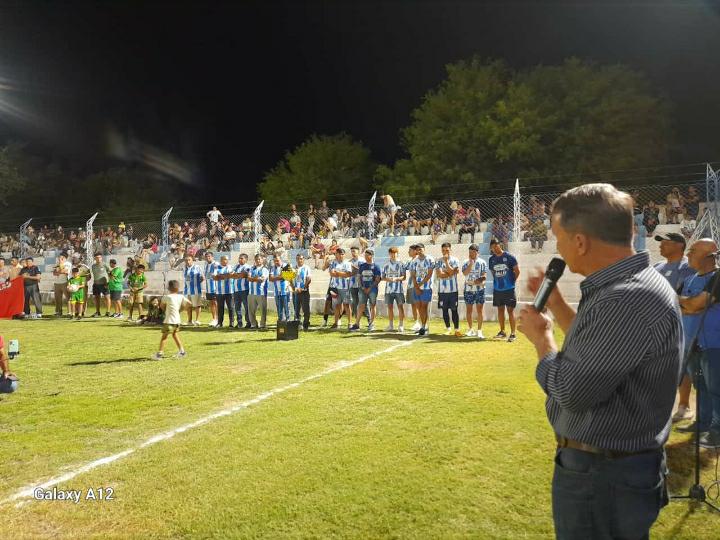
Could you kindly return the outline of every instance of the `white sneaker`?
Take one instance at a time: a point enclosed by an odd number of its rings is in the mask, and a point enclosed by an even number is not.
[[[217,324],[217,320],[214,319],[210,321],[209,326],[211,327],[215,327]]]
[[[375,326],[374,322],[368,325],[368,332],[372,332],[375,331]]]
[[[448,327],[444,333],[444,335],[449,336],[454,334],[453,330],[450,330],[452,329]]]
[[[685,406],[680,405],[672,418],[673,423],[693,418],[694,414],[692,410]]]
[[[327,328],[328,326],[328,321],[326,320],[324,320],[321,326],[323,328]]]
[[[484,340],[485,338],[482,332],[482,330],[478,330],[476,335],[479,340]]]
[[[186,358],[187,356],[187,352],[183,350],[184,351],[180,351],[173,357],[180,359]]]
[[[469,329],[465,334],[466,337],[473,337],[477,335],[474,329]]]
[[[404,333],[404,329],[403,325],[400,325],[398,328],[398,333]]]
[[[415,332],[418,331],[422,328],[420,321],[416,321],[411,330]]]
[[[393,332],[394,330],[394,328],[392,324],[390,325],[389,325],[383,330],[386,332]]]
[[[163,359],[163,353],[159,352],[155,352],[157,353],[153,354],[152,359],[156,360],[160,360]]]
[[[40,319],[42,318],[42,314],[37,313],[35,318]]]

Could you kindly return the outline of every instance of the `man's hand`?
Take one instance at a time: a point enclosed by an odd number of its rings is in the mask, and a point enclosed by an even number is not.
[[[537,267],[528,275],[527,282],[527,290],[534,296],[536,295],[542,285],[545,275],[544,271],[541,268]],[[557,303],[561,299],[559,291],[557,287],[554,287],[548,299],[546,306],[552,310]]]
[[[534,345],[538,354],[538,358],[542,358],[551,352],[557,351],[557,346],[554,339],[553,332],[553,323],[549,316],[544,313],[537,312],[531,305],[526,305],[521,310],[517,322],[517,329],[527,337]]]

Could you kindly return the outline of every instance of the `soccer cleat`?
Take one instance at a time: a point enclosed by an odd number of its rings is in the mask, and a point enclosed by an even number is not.
[[[499,333],[495,335],[494,339],[505,339],[507,336],[505,332],[504,331],[500,331]]]
[[[516,335],[514,334],[510,334],[507,341],[510,342],[514,342],[516,339]]]
[[[348,328],[350,332],[351,331],[357,331],[359,330],[359,326],[360,325],[354,324]]]
[[[418,330],[417,335],[422,336],[426,335],[426,329],[423,327],[422,327]]]
[[[160,360],[163,359],[163,353],[159,352],[156,352],[152,357],[152,359],[156,360]]]
[[[469,329],[465,334],[465,336],[469,337],[473,337],[477,335],[476,334],[475,330],[471,329]]]
[[[690,408],[683,405],[680,405],[675,413],[672,417],[672,422],[674,423],[679,422],[685,420],[692,419],[694,415],[693,411]]]
[[[412,331],[416,332],[421,329],[422,326],[420,322],[418,321],[416,321],[412,328]]]
[[[111,316],[109,312],[106,312],[105,315],[105,317],[109,317]]]

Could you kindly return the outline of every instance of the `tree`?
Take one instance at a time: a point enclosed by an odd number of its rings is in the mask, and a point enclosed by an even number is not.
[[[370,191],[376,165],[373,161],[369,150],[359,142],[354,141],[349,135],[342,133],[334,136],[314,135],[293,150],[286,153],[284,158],[270,171],[264,177],[258,188],[267,208],[272,209],[283,209],[292,203],[304,201],[317,201],[325,199],[338,203],[356,202],[358,193]]]
[[[8,145],[0,148],[0,204],[7,206],[12,195],[20,191],[26,184],[26,180],[18,169],[15,157],[15,155],[20,149],[18,145]]]
[[[408,155],[392,167],[379,167],[375,180],[386,190],[412,196],[452,196],[473,191],[510,187],[508,180],[517,176],[536,179],[544,184],[579,182],[591,179],[608,179],[607,175],[590,174],[599,171],[652,166],[666,160],[671,138],[668,104],[662,97],[655,95],[645,77],[624,66],[601,66],[571,58],[559,66],[540,66],[515,73],[500,61],[484,62],[476,57],[447,66],[447,79],[424,97],[422,104],[412,114],[412,123],[402,131],[402,144]]]

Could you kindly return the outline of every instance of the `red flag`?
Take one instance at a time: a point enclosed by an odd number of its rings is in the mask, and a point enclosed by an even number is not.
[[[16,315],[24,313],[24,289],[22,276],[0,284],[0,319],[5,318],[11,318]]]

